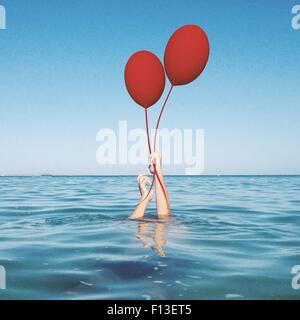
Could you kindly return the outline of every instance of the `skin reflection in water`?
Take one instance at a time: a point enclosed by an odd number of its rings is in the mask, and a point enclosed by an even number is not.
[[[164,247],[167,241],[166,238],[166,223],[163,221],[144,221],[140,220],[137,226],[135,236],[138,240],[142,242],[143,246],[147,248],[149,247],[157,254],[162,257],[166,256]]]

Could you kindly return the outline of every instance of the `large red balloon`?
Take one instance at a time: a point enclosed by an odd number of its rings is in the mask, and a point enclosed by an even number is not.
[[[158,101],[162,94],[164,90],[165,84],[165,74],[163,66],[158,57],[152,53],[148,51],[138,51],[131,56],[128,61],[125,68],[125,81],[126,87],[130,95],[134,101],[143,107],[147,108],[151,106]]]
[[[183,85],[191,82],[197,78],[205,68],[209,55],[209,41],[204,31],[199,27],[195,25],[185,25],[175,31],[169,40],[165,49],[164,60],[164,64],[167,75],[172,85]]]

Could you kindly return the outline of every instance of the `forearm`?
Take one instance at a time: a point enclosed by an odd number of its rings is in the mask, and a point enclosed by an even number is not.
[[[165,217],[170,215],[170,212],[168,195],[162,172],[159,166],[156,170],[155,184],[156,194],[156,198],[157,214],[161,217]]]
[[[130,217],[130,219],[138,219],[144,216],[144,214],[149,202],[149,199],[145,199],[141,198],[135,208],[133,212]]]

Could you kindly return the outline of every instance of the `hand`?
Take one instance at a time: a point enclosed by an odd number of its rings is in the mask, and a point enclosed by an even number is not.
[[[154,168],[153,164],[157,165],[156,166],[156,171],[160,173],[161,171],[161,166],[162,162],[161,155],[159,151],[156,151],[151,154],[149,158],[150,158],[151,164],[148,168],[149,168],[151,174],[154,174]]]
[[[143,173],[137,177],[137,180],[141,196],[141,199],[144,200],[147,198],[147,200],[152,200],[153,196],[153,192],[151,189],[150,194],[149,191],[146,187],[147,183],[149,186],[151,183],[150,179]]]

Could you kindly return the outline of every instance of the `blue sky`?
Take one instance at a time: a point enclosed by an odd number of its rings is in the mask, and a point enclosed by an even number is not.
[[[197,24],[204,28],[210,40],[211,52],[209,62],[202,76],[189,85],[175,88],[161,124],[165,128],[205,128],[205,174],[300,174],[300,94],[299,85],[300,63],[300,32],[291,28],[291,10],[296,1],[277,0],[250,1],[232,0],[156,1],[36,0],[0,0],[7,10],[7,29],[0,32],[0,174],[98,174],[137,173],[137,168],[130,166],[101,167],[97,164],[95,156],[99,144],[96,140],[96,133],[102,128],[116,128],[119,120],[128,120],[130,128],[144,127],[143,111],[129,97],[124,87],[123,70],[128,57],[137,50],[144,49],[152,51],[162,59],[166,42],[174,30],[180,26],[189,23]],[[150,109],[152,125],[161,104]],[[171,167],[167,173],[177,173]]]

